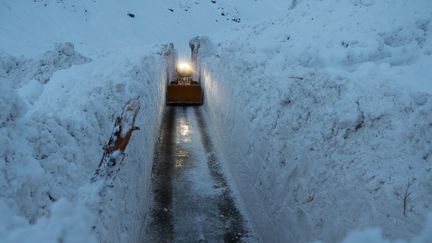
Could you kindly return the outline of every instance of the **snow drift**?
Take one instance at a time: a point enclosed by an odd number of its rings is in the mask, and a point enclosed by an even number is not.
[[[5,162],[0,164],[2,190],[0,194],[1,212],[7,216],[1,218],[0,235],[5,242],[56,242],[60,240],[67,242],[96,242],[95,231],[100,242],[115,241],[119,242],[134,241],[140,237],[140,227],[146,216],[149,173],[152,165],[153,145],[156,139],[164,101],[165,76],[162,48],[125,52],[120,57],[114,54],[104,58],[88,58],[76,52],[71,43],[64,43],[41,55],[39,59],[26,59],[6,55],[1,58],[1,101],[0,133],[1,139],[0,156]],[[141,131],[135,133],[126,153],[134,155],[126,158],[112,188],[101,193],[101,183],[89,183],[102,154],[102,148],[108,138],[112,128],[114,115],[121,111],[128,98],[141,96],[143,111],[137,118],[137,126],[141,127]],[[138,53],[149,53],[144,56]]]
[[[426,214],[430,211],[432,170],[431,163],[432,120],[431,73],[426,67],[432,63],[432,24],[431,3],[427,1],[408,2],[398,1],[322,1],[318,2],[300,1],[284,16],[256,24],[243,25],[232,32],[233,37],[215,44],[205,38],[201,39],[201,65],[206,94],[205,104],[213,126],[227,158],[229,168],[257,233],[266,242],[305,242],[315,240],[338,242],[351,230],[372,227],[380,227],[386,239],[411,239],[425,226]]]

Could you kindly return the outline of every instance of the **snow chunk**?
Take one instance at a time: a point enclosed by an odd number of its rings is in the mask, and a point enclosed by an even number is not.
[[[33,59],[27,59],[23,57],[16,57],[0,52],[0,77],[12,81],[14,86],[20,87],[30,80],[34,79],[43,84],[48,82],[56,71],[69,68],[73,65],[85,64],[91,61],[91,59],[82,55],[75,51],[73,43],[67,42],[63,43],[59,43],[55,45],[53,50],[46,51],[41,57]]]
[[[359,232],[353,232],[348,235],[341,243],[390,243],[390,241],[386,240],[383,239],[381,230],[377,229],[370,229]]]
[[[2,214],[0,221],[0,237],[4,242],[17,243],[50,242],[67,242],[71,243],[86,242],[98,242],[92,230],[92,226],[95,222],[95,218],[88,210],[85,206],[81,205],[62,199],[52,205],[49,217],[41,218],[33,225],[28,224],[23,218],[12,213],[11,209],[6,206],[1,200],[0,203],[0,211]]]
[[[26,111],[25,105],[21,98],[18,95],[15,89],[13,89],[9,82],[5,80],[0,79],[0,93],[1,91],[0,100],[0,128],[14,123],[18,117],[22,115]]]

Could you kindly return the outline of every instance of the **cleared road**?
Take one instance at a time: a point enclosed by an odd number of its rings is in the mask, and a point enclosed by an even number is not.
[[[215,153],[205,122],[202,115],[201,107],[167,107],[162,127],[152,172],[152,194],[153,200],[150,217],[145,230],[145,242],[242,242],[247,241],[248,235],[244,221],[232,198],[231,192],[219,165],[218,157]]]

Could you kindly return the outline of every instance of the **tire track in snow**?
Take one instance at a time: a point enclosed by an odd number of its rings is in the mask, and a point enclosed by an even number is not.
[[[154,162],[152,170],[152,181],[154,205],[150,215],[151,221],[146,232],[146,239],[152,242],[172,242],[174,238],[174,230],[172,222],[172,212],[171,208],[172,202],[172,192],[173,154],[175,143],[174,137],[175,135],[175,125],[176,109],[173,107],[168,107],[165,116],[161,129],[159,139],[155,153]]]
[[[225,218],[225,225],[224,242],[240,242],[243,238],[247,237],[247,232],[244,225],[244,220],[233,199],[231,191],[222,172],[219,162],[214,152],[213,145],[207,130],[206,124],[202,114],[202,108],[198,107],[194,107],[194,110],[199,127],[203,146],[208,156],[208,161],[207,161],[210,172],[216,188],[221,190],[222,192],[217,199],[217,202],[220,214]]]

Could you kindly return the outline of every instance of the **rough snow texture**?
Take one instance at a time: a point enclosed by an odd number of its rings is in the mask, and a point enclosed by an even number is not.
[[[35,60],[33,59],[27,59],[24,57],[15,57],[8,54],[2,54],[0,51],[0,78],[6,78],[15,80],[14,86],[20,87],[24,85],[22,82],[27,82],[33,79],[38,81],[42,84],[47,83],[56,71],[69,68],[73,65],[77,65],[86,63],[90,61],[90,59],[83,56],[76,52],[73,43],[67,42],[58,44],[57,44],[53,50],[45,52],[41,58]]]
[[[189,54],[188,39],[201,33],[212,33],[228,26],[232,27],[257,18],[255,10],[260,9],[264,17],[281,11],[290,4],[283,0],[276,0],[269,4],[266,0],[233,2],[228,0],[208,1],[178,0],[160,1],[74,0],[64,1],[44,0],[26,1],[2,0],[0,6],[0,191],[1,215],[8,215],[0,218],[0,242],[79,242],[96,240],[103,242],[138,242],[137,236],[147,209],[147,188],[153,153],[153,141],[156,137],[163,102],[165,75],[165,70],[161,70],[161,56],[152,52],[160,49],[160,45],[149,47],[152,43],[163,43],[174,42],[182,55]],[[124,161],[113,188],[100,194],[102,185],[88,183],[102,154],[102,148],[110,134],[115,116],[121,109],[128,99],[140,95],[142,100],[141,109],[136,125],[142,129],[134,133],[126,152],[129,156]],[[93,235],[86,231],[77,234],[66,222],[82,225],[85,229],[92,229]],[[14,237],[20,232],[26,232],[27,239]],[[65,211],[57,210],[56,205],[63,201],[59,208],[70,208]],[[58,228],[42,231],[53,225]]]
[[[257,233],[264,242],[304,242],[315,240],[338,243],[352,230],[379,226],[385,239],[412,239],[425,225],[426,215],[430,210],[432,179],[432,97],[430,65],[432,61],[432,6],[430,1],[318,1],[299,1],[285,16],[257,24],[240,26],[228,40],[215,45],[203,37],[200,52],[202,75],[205,85],[205,104],[219,140],[226,154],[229,167]]]
[[[142,55],[152,49],[146,44],[175,42],[180,54],[190,52],[186,42],[195,35],[214,34],[213,40],[229,40],[219,46],[201,46],[203,52],[213,56],[204,58],[206,86],[206,105],[229,161],[229,166],[259,235],[267,241],[322,239],[331,242],[341,239],[351,230],[379,226],[385,238],[411,238],[423,227],[431,196],[431,127],[431,1],[352,0],[348,1],[275,0],[159,1],[76,0],[64,1],[45,0],[29,1],[3,0],[0,4],[0,175],[0,242],[80,242],[87,241],[134,242],[146,212],[146,194],[153,143],[163,98],[159,55]],[[126,100],[137,95],[143,97],[141,112],[136,123],[142,130],[134,134],[115,188],[99,196],[99,187],[87,184],[101,156],[102,148],[112,128],[114,113],[120,111]],[[410,195],[404,217],[403,199],[408,183]],[[283,16],[257,24],[249,22],[279,15]],[[226,26],[234,29],[221,32]]]
[[[388,243],[392,242],[397,243],[405,243],[408,241],[401,240],[391,241],[385,238],[382,233],[380,229],[374,228],[373,229],[369,228],[362,231],[356,231],[349,234],[342,242],[343,243]],[[427,223],[424,229],[420,233],[420,234],[407,242],[416,243],[425,243],[430,242],[432,235],[432,214],[429,213]]]
[[[150,49],[125,51],[120,55],[112,54],[104,57],[88,58],[75,52],[69,42],[55,46],[53,51],[48,51],[38,59],[21,61],[15,69],[3,65],[0,70],[13,70],[4,72],[0,81],[0,107],[2,111],[0,115],[0,202],[1,214],[6,216],[0,218],[0,242],[124,242],[135,241],[139,236],[140,226],[146,215],[149,174],[151,170],[154,140],[159,126],[164,97],[165,72],[161,69],[164,65],[161,56]],[[102,148],[109,136],[112,128],[114,115],[119,113],[128,99],[137,96],[141,96],[143,111],[138,116],[135,124],[142,129],[134,133],[125,153],[134,155],[125,159],[113,187],[101,194],[99,192],[100,183],[89,183],[102,153]],[[35,63],[45,63],[43,71],[34,76]],[[25,59],[3,55],[1,59],[3,64],[12,60]],[[152,53],[145,56],[139,53]]]

